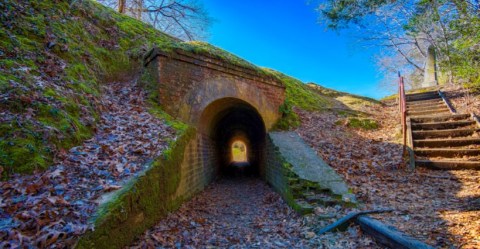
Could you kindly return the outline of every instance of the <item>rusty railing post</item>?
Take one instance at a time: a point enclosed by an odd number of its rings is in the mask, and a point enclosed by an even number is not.
[[[406,140],[407,136],[406,117],[406,100],[404,84],[404,79],[399,72],[398,74],[399,78],[399,108],[400,112],[402,129],[403,141],[403,147],[402,156],[404,156],[406,152],[407,141]]]

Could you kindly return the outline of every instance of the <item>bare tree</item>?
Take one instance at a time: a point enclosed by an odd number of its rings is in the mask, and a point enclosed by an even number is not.
[[[200,40],[205,39],[208,35],[208,29],[211,24],[212,20],[201,4],[196,0],[111,0],[98,0],[101,4],[117,9],[120,13],[124,13],[133,17],[151,24],[156,28],[160,30],[184,40]]]
[[[370,0],[360,1],[353,0],[357,4],[343,5],[343,0],[328,0],[328,4],[321,4],[318,10],[322,13],[320,22],[333,29],[340,29],[345,27],[350,23],[354,24],[352,28],[357,28],[358,43],[368,47],[381,47],[381,52],[376,58],[380,71],[386,75],[395,75],[399,70],[406,76],[408,81],[412,83],[411,87],[415,87],[413,82],[420,79],[424,70],[427,48],[432,45],[436,50],[439,63],[439,71],[446,77],[446,81],[451,82],[454,76],[453,69],[452,52],[456,35],[450,24],[459,14],[460,5],[454,1],[439,1],[435,0],[429,1],[407,0],[385,1]]]

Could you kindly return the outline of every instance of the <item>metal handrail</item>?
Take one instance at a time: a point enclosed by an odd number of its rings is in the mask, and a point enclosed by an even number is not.
[[[448,100],[444,93],[440,90],[438,90],[438,93],[441,97],[443,101],[447,106],[451,113],[454,114],[456,113],[456,111]]]
[[[407,143],[407,133],[406,114],[407,110],[406,105],[406,100],[404,82],[404,78],[398,72],[399,80],[399,108],[401,116],[401,120],[403,139],[403,151],[402,155],[405,155]]]
[[[405,91],[404,78],[398,72],[399,82],[399,108],[401,119],[402,130],[403,140],[403,145],[402,156],[405,156],[408,152],[409,160],[409,166],[410,170],[415,170],[415,157],[413,149],[413,140],[411,130],[411,122],[410,118],[407,118],[406,97]]]

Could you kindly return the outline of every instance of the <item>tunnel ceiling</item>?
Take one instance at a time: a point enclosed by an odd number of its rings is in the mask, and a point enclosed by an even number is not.
[[[249,140],[254,140],[265,135],[265,130],[263,122],[257,113],[256,113],[250,108],[243,106],[234,106],[218,114],[218,121],[214,124],[212,132],[212,138],[218,141],[225,139],[229,139],[235,136],[242,135],[248,136]]]
[[[228,98],[216,101],[208,106],[202,116],[202,123],[200,126],[207,135],[215,142],[221,165],[228,165],[231,161],[231,143],[235,140],[241,140],[247,145],[248,157],[249,161],[254,167],[259,168],[261,163],[261,155],[265,140],[266,132],[264,123],[259,113],[249,104],[241,100]]]
[[[221,138],[218,136],[227,137],[232,135],[237,131],[241,131],[250,137],[264,136],[265,132],[265,125],[260,115],[257,110],[246,102],[235,98],[224,98],[216,101],[212,103],[203,111],[199,127],[202,132],[208,134],[214,141]]]

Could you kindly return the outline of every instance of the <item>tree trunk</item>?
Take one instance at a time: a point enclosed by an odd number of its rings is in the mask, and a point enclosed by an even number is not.
[[[118,12],[121,13],[125,13],[125,10],[126,0],[118,0]]]

